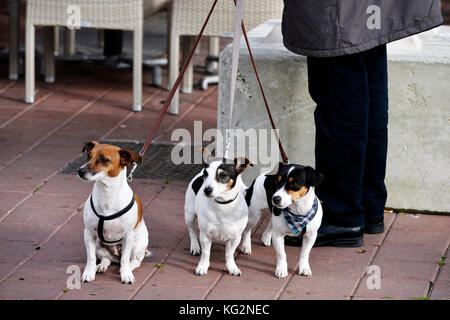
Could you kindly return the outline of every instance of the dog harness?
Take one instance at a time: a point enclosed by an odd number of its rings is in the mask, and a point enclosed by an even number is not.
[[[129,204],[124,208],[118,212],[114,214],[109,216],[105,216],[98,214],[93,204],[92,193],[90,199],[90,204],[92,209],[94,213],[99,219],[99,221],[97,231],[98,236],[101,242],[108,244],[116,244],[123,240],[122,239],[113,241],[108,241],[104,238],[103,231],[104,221],[107,220],[112,220],[117,218],[123,215],[129,211],[133,206],[135,202],[135,198],[134,193],[131,200]]]
[[[309,222],[314,218],[318,208],[318,200],[315,196],[312,208],[304,215],[299,215],[294,213],[293,210],[287,207],[281,210],[286,221],[290,229],[293,233],[295,235],[299,234],[302,235],[306,232],[306,227]]]

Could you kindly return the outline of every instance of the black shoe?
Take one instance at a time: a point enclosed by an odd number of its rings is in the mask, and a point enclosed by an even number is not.
[[[324,246],[347,247],[360,247],[363,245],[364,229],[363,227],[343,227],[325,224],[319,228],[317,238],[314,246]]]
[[[368,224],[366,224],[364,228],[364,233],[369,234],[376,234],[383,233],[384,231],[384,222],[382,221],[383,222]]]
[[[116,56],[111,56],[105,57],[104,64],[106,68],[117,69],[129,68],[130,66],[130,64],[125,63],[121,60],[121,56],[119,55],[114,55]]]

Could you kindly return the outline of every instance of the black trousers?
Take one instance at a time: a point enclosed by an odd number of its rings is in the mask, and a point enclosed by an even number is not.
[[[326,58],[308,58],[309,93],[317,105],[315,112],[316,138],[315,155],[316,169],[325,175],[324,181],[316,188],[317,195],[324,203],[324,223],[348,227],[364,226],[366,224],[382,222],[387,194],[384,181],[386,168],[388,111],[388,87],[386,45],[383,45],[367,51],[346,56]]]
[[[104,32],[104,55],[108,57],[111,56],[120,56],[122,53],[123,31],[121,30],[115,30],[105,29]]]

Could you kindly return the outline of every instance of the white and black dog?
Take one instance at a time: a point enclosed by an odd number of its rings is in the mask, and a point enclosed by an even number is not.
[[[226,241],[226,268],[231,275],[240,276],[241,272],[234,261],[234,253],[241,240],[242,233],[247,225],[248,217],[248,208],[244,196],[245,186],[240,175],[249,165],[253,166],[247,158],[237,158],[233,160],[210,157],[202,171],[193,178],[188,187],[185,198],[185,220],[190,234],[190,254],[196,255],[202,254],[198,265],[195,270],[195,274],[199,276],[207,274],[210,263],[210,252],[212,240]],[[195,224],[196,216],[198,221],[199,237],[197,235]]]
[[[272,213],[271,220],[262,237],[263,244],[269,247],[272,239],[277,258],[277,262],[275,274],[278,278],[286,277],[288,273],[286,255],[284,247],[284,239],[285,235],[296,236],[304,235],[299,263],[299,275],[311,276],[312,274],[309,264],[309,253],[315,242],[322,218],[322,208],[320,202],[315,194],[314,189],[322,180],[323,176],[311,167],[294,164],[286,164],[280,163],[270,172],[264,173],[256,178],[246,192],[246,200],[249,207],[249,218],[247,226],[243,234],[242,253],[251,254],[251,231],[257,223],[263,210],[269,208]]]

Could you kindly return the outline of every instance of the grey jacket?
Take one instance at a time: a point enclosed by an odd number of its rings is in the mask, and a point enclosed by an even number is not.
[[[308,56],[325,57],[338,56],[360,52],[396,40],[433,28],[443,23],[442,14],[439,5],[439,0],[284,0],[284,8],[282,24],[283,41],[286,48],[295,53]]]

